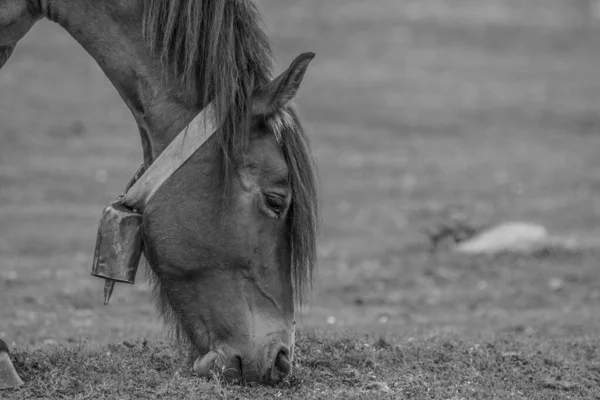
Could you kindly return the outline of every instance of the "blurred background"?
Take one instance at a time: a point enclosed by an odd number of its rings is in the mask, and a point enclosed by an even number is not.
[[[447,329],[468,334],[511,332],[533,335],[587,334],[600,329],[600,268],[596,250],[542,253],[526,256],[464,256],[443,245],[446,238],[511,219],[538,222],[553,232],[600,238],[600,6],[594,0],[303,0],[258,0],[275,53],[279,72],[304,50],[317,52],[296,99],[307,126],[319,167],[323,223],[316,283],[311,299],[299,312],[298,324],[305,330],[341,329],[358,333],[371,331],[408,337]],[[15,346],[160,336],[164,334],[141,269],[135,285],[117,284],[110,306],[103,306],[103,281],[90,276],[97,225],[103,207],[119,195],[141,161],[140,139],[132,115],[97,65],[77,43],[58,26],[43,20],[22,40],[0,75],[0,337]]]

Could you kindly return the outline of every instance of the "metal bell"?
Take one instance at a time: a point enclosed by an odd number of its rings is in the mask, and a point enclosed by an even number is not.
[[[104,293],[106,306],[110,298],[115,282],[120,282],[133,284],[142,252],[142,215],[118,202],[114,202],[104,209],[99,225],[92,269],[92,275],[106,279]]]

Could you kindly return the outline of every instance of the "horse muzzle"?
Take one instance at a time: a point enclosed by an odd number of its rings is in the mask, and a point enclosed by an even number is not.
[[[194,372],[199,376],[207,378],[214,377],[221,377],[230,382],[237,382],[242,381],[247,382],[262,383],[270,385],[275,385],[279,383],[291,373],[290,348],[280,343],[267,346],[263,359],[258,359],[254,360],[248,357],[231,351],[215,350],[210,351],[196,360],[193,367]]]

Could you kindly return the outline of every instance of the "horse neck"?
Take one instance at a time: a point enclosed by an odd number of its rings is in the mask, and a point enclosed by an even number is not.
[[[194,117],[201,108],[186,106],[190,102],[184,93],[191,98],[189,91],[178,82],[164,76],[160,61],[151,55],[145,44],[142,34],[142,13],[141,0],[133,1],[109,0],[49,0],[40,1],[43,15],[47,18],[61,25],[94,58],[130,109],[138,125],[143,145],[144,161],[147,166],[159,155],[170,142]]]

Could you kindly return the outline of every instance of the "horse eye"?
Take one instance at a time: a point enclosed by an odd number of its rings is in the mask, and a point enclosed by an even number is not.
[[[284,206],[284,200],[282,197],[274,195],[265,195],[265,202],[268,207],[275,213],[279,215],[283,212]]]

